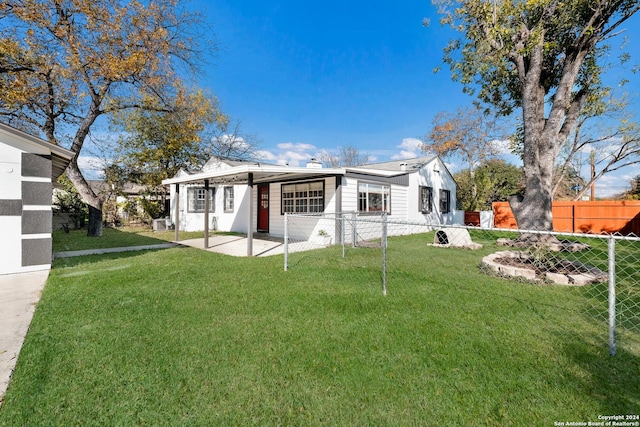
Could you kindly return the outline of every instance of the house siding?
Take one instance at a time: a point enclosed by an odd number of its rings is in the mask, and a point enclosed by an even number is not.
[[[451,175],[446,171],[446,167],[440,160],[436,158],[418,171],[411,174],[411,178],[408,193],[409,208],[407,218],[411,220],[421,221],[436,224],[453,224],[455,220],[456,199],[457,201],[456,190],[457,186]],[[419,189],[422,185],[433,188],[433,204],[431,213],[422,213],[420,209],[419,198]],[[440,212],[440,189],[450,190],[450,211],[447,213]]]
[[[40,145],[34,141],[2,128],[0,134],[0,197],[0,231],[3,237],[0,243],[0,274],[9,274],[45,270],[51,268],[52,252],[52,211],[51,207],[52,189],[52,160],[51,153],[44,143]]]
[[[224,185],[215,185],[215,212],[211,213],[213,223],[209,228],[224,231],[234,231],[246,233],[249,224],[253,232],[257,232],[258,210],[258,186],[269,185],[269,217],[268,232],[271,237],[284,237],[284,216],[282,212],[282,186],[287,184],[322,181],[324,185],[324,212],[329,214],[338,212],[345,213],[353,212],[359,215],[376,217],[375,213],[358,213],[358,184],[362,182],[377,184],[388,185],[390,190],[390,209],[389,216],[391,220],[428,222],[432,224],[453,224],[455,219],[456,184],[446,166],[435,156],[432,160],[415,159],[409,167],[396,164],[379,164],[370,169],[362,168],[347,169],[339,176],[329,176],[329,170],[318,169],[304,178],[294,172],[289,181],[283,166],[285,180],[254,183],[250,198],[247,184],[233,186],[236,199],[234,213],[224,213]],[[308,218],[296,219],[295,239],[305,239],[314,238],[321,229],[331,236],[339,236],[338,222],[331,219],[314,218],[311,214]],[[204,230],[204,213],[188,213],[187,208],[187,189],[195,184],[180,185],[180,230],[195,231]],[[419,208],[419,186],[427,186],[433,189],[433,208],[431,213],[423,214]],[[445,213],[439,211],[440,189],[447,189],[450,193],[450,211]],[[389,234],[405,234],[411,232],[410,226],[394,226]],[[175,206],[175,185],[172,185],[172,206]],[[211,163],[221,170],[229,168],[220,163]],[[251,203],[251,222],[248,221],[249,207],[247,203]],[[338,178],[341,182],[340,191],[335,188]],[[194,175],[193,181],[197,180],[198,176]],[[390,171],[384,167],[391,167]]]
[[[270,227],[269,234],[275,237],[284,237],[284,218],[281,205],[282,200],[281,196],[282,185],[294,183],[315,182],[320,181],[324,181],[324,213],[336,213],[336,177],[328,177],[328,178],[303,180],[284,183],[278,182],[270,184]],[[308,238],[318,233],[320,229],[333,233],[333,226],[327,230],[328,225],[319,218],[309,218],[308,220],[300,223],[300,227],[297,231],[297,238]]]

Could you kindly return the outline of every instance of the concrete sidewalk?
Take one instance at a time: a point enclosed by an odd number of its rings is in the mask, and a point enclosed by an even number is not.
[[[12,373],[15,368],[20,351],[49,273],[49,269],[43,271],[5,275],[0,275],[0,401],[1,407]]]
[[[176,243],[168,242],[166,243],[147,245],[135,246],[121,247],[109,248],[93,249],[73,251],[65,251],[52,253],[54,258],[64,258],[80,256],[93,255],[134,251],[164,249],[176,247],[181,245]]]

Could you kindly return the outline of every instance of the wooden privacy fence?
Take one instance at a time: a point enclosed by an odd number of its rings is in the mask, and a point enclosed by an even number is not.
[[[557,232],[576,232],[600,234],[601,233],[619,233],[625,235],[633,234],[640,237],[640,201],[557,201],[552,203],[553,229]],[[494,224],[495,228],[503,228],[518,229],[516,222],[508,202],[493,202]]]

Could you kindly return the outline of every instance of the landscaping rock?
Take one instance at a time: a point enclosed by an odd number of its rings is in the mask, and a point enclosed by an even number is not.
[[[562,285],[569,285],[570,283],[570,279],[566,275],[558,273],[546,272],[545,274],[545,278],[550,282]]]

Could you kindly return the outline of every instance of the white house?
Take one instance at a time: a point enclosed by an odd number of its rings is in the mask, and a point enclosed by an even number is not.
[[[164,180],[162,184],[171,185],[171,222],[176,225],[176,230],[191,231],[213,230],[242,232],[251,237],[254,232],[266,233],[274,237],[284,237],[284,213],[333,213],[356,212],[362,215],[387,212],[390,219],[427,221],[432,224],[452,224],[455,218],[456,183],[444,164],[437,156],[431,156],[355,167],[325,168],[313,159],[304,167],[292,167],[268,164],[252,161],[232,161],[213,157],[200,172],[190,173],[182,171],[173,178]]]
[[[63,173],[73,156],[72,152],[35,137],[9,126],[0,123],[0,235],[0,274],[9,274],[50,269],[52,254],[52,183]]]

